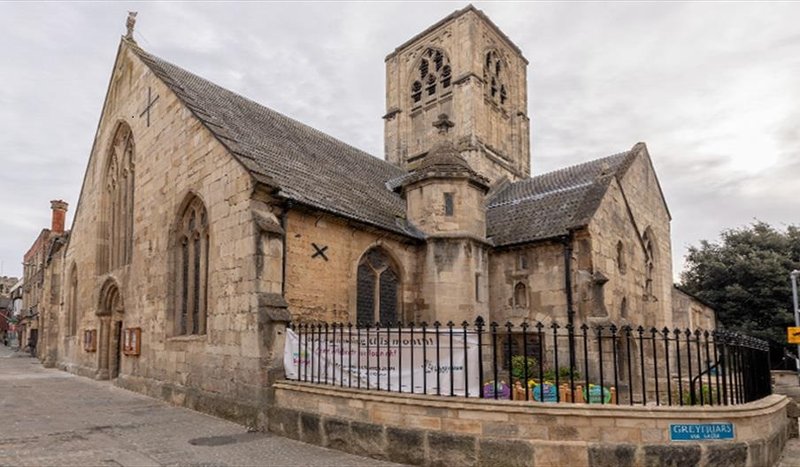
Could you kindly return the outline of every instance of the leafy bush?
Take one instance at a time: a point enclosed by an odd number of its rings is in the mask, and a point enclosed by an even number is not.
[[[683,405],[700,405],[702,400],[703,404],[711,404],[713,400],[715,402],[717,397],[715,388],[704,383],[701,387],[695,386],[695,402],[692,404],[691,396],[691,392],[688,387],[683,394]]]
[[[560,382],[564,382],[569,380],[570,374],[570,369],[567,367],[559,367],[559,378]],[[544,373],[544,379],[547,381],[555,381],[555,371],[552,369],[547,369]],[[573,379],[577,380],[581,378],[581,373],[576,369],[572,370]]]
[[[512,362],[512,379],[515,381],[526,381],[534,377],[537,366],[537,362],[535,358],[531,357],[527,357],[520,355],[512,357],[511,364]],[[525,371],[525,362],[527,359],[527,374]]]

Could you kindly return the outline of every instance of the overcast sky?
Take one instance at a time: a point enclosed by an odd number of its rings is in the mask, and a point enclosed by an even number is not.
[[[476,2],[528,57],[529,112],[532,119],[532,169],[535,174],[629,149],[639,140],[647,143],[672,213],[674,269],[677,277],[688,245],[716,238],[722,229],[746,225],[757,218],[781,227],[800,220],[800,3],[492,3]],[[50,225],[49,200],[61,198],[69,202],[71,221],[127,11],[139,10],[136,39],[144,49],[377,156],[383,158],[384,56],[398,45],[466,3],[122,3],[0,3],[0,256],[3,274],[20,275],[22,257],[42,228]]]

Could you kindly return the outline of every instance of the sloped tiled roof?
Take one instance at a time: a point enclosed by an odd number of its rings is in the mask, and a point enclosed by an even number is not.
[[[302,204],[416,239],[424,239],[424,234],[406,221],[405,201],[394,190],[414,175],[306,125],[212,83],[131,44],[132,49],[236,158],[259,180],[277,188],[279,195]],[[487,202],[487,237],[495,246],[506,246],[557,237],[574,228],[585,226],[596,210],[612,178],[624,174],[637,152],[635,147],[629,151],[498,187]]]
[[[422,234],[405,220],[405,201],[386,187],[386,182],[404,175],[405,171],[306,125],[221,87],[132,45],[134,51],[159,79],[163,81],[194,114],[243,165],[259,179],[277,188],[279,195],[303,204],[414,238],[421,238]]]
[[[509,184],[494,194],[487,203],[487,237],[497,246],[505,246],[552,238],[567,234],[569,230],[587,225],[606,191],[612,178],[621,176],[629,168],[637,153],[634,149],[629,151],[558,170]]]

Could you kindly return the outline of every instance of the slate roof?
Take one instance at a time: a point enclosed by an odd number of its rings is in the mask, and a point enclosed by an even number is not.
[[[302,204],[369,224],[413,238],[423,238],[422,234],[406,221],[405,202],[400,196],[386,188],[386,182],[406,174],[403,170],[306,125],[246,98],[236,94],[130,44],[133,50],[159,79],[163,81],[217,138],[257,179],[277,188],[279,195]]]
[[[612,179],[621,176],[630,166],[638,152],[636,145],[632,150],[511,183],[497,191],[487,202],[487,237],[496,246],[506,246],[553,238],[567,234],[569,230],[587,225],[596,210]]]
[[[159,79],[163,81],[234,156],[260,181],[276,188],[279,195],[302,204],[416,239],[424,239],[424,234],[406,221],[405,201],[394,191],[414,175],[293,119],[221,87],[130,44],[134,51]],[[496,246],[506,246],[548,239],[567,234],[569,230],[587,225],[613,177],[623,175],[637,154],[637,145],[632,150],[494,188],[487,202],[487,239]]]

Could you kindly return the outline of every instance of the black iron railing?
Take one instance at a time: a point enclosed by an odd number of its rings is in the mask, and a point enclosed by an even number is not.
[[[349,323],[293,323],[289,325],[284,362],[288,379],[353,388],[448,396],[577,403],[663,405],[724,405],[746,403],[771,394],[768,343],[733,332],[606,325],[561,326],[557,323],[486,323],[480,317],[473,323],[407,323],[356,325]]]

